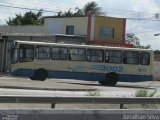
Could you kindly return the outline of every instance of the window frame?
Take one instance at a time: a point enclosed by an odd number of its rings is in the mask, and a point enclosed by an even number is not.
[[[151,54],[147,52],[141,52],[140,55],[140,65],[150,65],[150,61],[151,61],[150,58]],[[147,54],[145,53],[149,54],[149,58],[147,59],[150,60],[146,62],[148,62],[148,64],[142,64],[141,58],[142,60],[141,56],[142,58],[142,53],[143,53]]]
[[[66,35],[70,35],[74,35],[75,31],[74,28],[75,30],[74,25],[66,25]],[[71,34],[70,34],[69,30],[72,26],[73,30],[72,32],[71,30]]]
[[[68,53],[69,61],[79,61],[83,62],[86,61],[86,48],[80,48],[70,47]],[[84,49],[84,53],[85,51],[84,55],[82,55],[80,56],[84,56],[84,60],[72,60],[71,57],[71,51],[70,53],[71,49]],[[80,55],[78,54],[72,54],[75,55]]]
[[[87,58],[87,62],[94,62],[103,63],[104,61],[104,50],[102,49],[100,49],[88,48],[86,54]],[[94,61],[88,60],[88,50],[98,50],[102,52],[102,56],[101,57],[102,57],[102,61]],[[97,54],[96,57],[100,57],[101,56],[97,56]],[[93,55],[92,54],[92,56],[93,56]],[[94,56],[95,56],[95,55],[94,55]]]
[[[50,46],[37,45],[36,44],[35,51],[35,58],[41,60],[49,60],[51,57],[51,50]],[[39,47],[48,47],[49,49],[49,53],[48,51],[49,57],[47,58],[38,58],[37,55],[37,48]],[[39,53],[39,52],[38,51],[38,53]]]
[[[104,27],[100,27],[99,32],[100,36],[103,38],[107,38],[114,39],[115,35],[115,29],[114,28],[106,27],[102,26]],[[106,36],[106,34],[107,34],[107,35]]]
[[[68,48],[66,47],[53,46],[51,48],[51,56],[50,56],[52,60],[64,60],[62,61],[68,60]],[[53,53],[54,55],[52,48],[65,48],[67,50],[67,54],[63,54],[63,55],[67,55],[66,59],[54,59],[52,55]],[[58,54],[58,53],[57,52],[57,54]]]
[[[105,50],[105,54],[104,59],[105,57],[105,63],[109,63],[122,64],[123,62],[123,54],[122,50],[109,50]],[[108,51],[109,52],[110,51],[117,52],[117,51],[121,53],[121,57],[115,56],[111,56],[111,57],[121,58],[121,62],[110,62],[109,59],[107,62],[106,57],[106,52]],[[108,60],[109,58],[110,56],[108,55]]]
[[[137,51],[123,51],[123,64],[138,65],[140,64],[140,59],[139,61],[140,57],[140,53]],[[138,60],[137,58],[138,62],[139,63],[128,63],[124,62],[125,56],[124,57],[125,53],[126,52],[133,52],[138,54]],[[132,57],[126,57],[129,58],[134,58]]]
[[[28,45],[28,44],[19,44],[18,55],[17,55],[17,61],[19,61],[20,63],[23,63],[23,62],[31,62],[34,61],[35,58],[35,46],[34,45]],[[23,45],[23,48],[25,45],[27,47],[29,46],[32,47],[32,48],[29,49],[33,49],[33,58],[30,61],[28,61],[27,60],[25,61],[23,60],[23,61],[21,60],[22,57],[20,57],[20,54],[22,54],[20,53],[21,47],[20,46]],[[24,49],[24,48],[23,49]]]

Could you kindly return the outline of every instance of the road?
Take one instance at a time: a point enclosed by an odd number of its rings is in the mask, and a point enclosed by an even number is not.
[[[99,82],[88,81],[78,80],[74,80],[54,79],[48,79],[45,81],[33,81],[27,78],[18,77],[14,77],[5,75],[0,75],[0,95],[18,95],[23,96],[21,95],[40,96],[85,96],[90,95],[95,96],[118,97],[134,97],[135,95],[136,90],[145,88],[146,89],[150,92],[154,90],[155,89],[157,89],[157,94],[156,92],[155,97],[159,97],[160,95],[159,90],[160,92],[160,81],[145,82],[133,83],[128,83],[120,82],[114,87],[102,86],[97,83]],[[75,109],[76,108],[81,109],[79,108],[86,109],[119,109],[119,105],[95,104],[84,104],[86,105],[80,104],[56,104],[56,109],[63,108]],[[49,104],[14,104],[0,103],[0,108],[49,108],[52,106]],[[126,108],[136,108],[152,109],[150,108],[156,109],[160,108],[160,106],[150,105],[151,106],[135,105],[125,105]]]
[[[79,96],[94,95],[110,97],[134,97],[135,95],[136,90],[145,88],[146,89],[150,92],[154,90],[154,89],[158,89],[156,95],[156,96],[160,96],[159,91],[160,85],[160,81],[139,82],[135,83],[120,82],[114,87],[102,86],[97,83],[99,82],[93,81],[74,80],[56,79],[48,79],[45,81],[33,81],[27,78],[17,77],[8,76],[4,75],[1,75],[0,78],[0,95],[28,95],[47,96]],[[89,92],[92,91],[94,92]]]

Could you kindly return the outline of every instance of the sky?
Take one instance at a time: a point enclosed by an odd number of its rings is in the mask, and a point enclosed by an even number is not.
[[[1,0],[0,5],[4,5],[11,6],[27,8],[36,9],[42,9],[48,11],[54,11],[52,12],[45,12],[44,11],[43,16],[52,16],[56,14],[60,11],[66,11],[70,9],[70,7],[72,11],[74,11],[76,7],[83,8],[84,5],[89,2],[93,1],[97,2],[98,6],[101,7],[106,16],[115,17],[126,18],[126,33],[134,33],[140,40],[140,44],[145,46],[147,45],[151,45],[151,48],[155,50],[160,50],[160,35],[158,36],[154,36],[154,34],[156,34],[160,33],[160,18],[155,18],[156,13],[160,16],[160,4],[160,0]],[[0,11],[1,9],[0,16],[0,25],[2,25],[6,24],[6,19],[7,21],[10,16],[10,18],[15,17],[15,14],[19,14],[20,12],[23,16],[24,13],[30,11],[28,10],[27,10],[11,8],[0,6]]]

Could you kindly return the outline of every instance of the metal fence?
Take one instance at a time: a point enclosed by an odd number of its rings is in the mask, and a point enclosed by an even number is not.
[[[51,108],[55,108],[55,105],[58,104],[118,104],[120,105],[120,109],[123,109],[123,105],[126,104],[159,104],[160,102],[160,98],[148,98],[144,97],[136,98],[116,98],[98,97],[46,97],[28,96],[0,96],[0,103],[36,103],[51,104]]]

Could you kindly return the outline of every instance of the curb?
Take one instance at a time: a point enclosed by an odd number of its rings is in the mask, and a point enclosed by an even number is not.
[[[42,90],[55,91],[96,91],[97,89],[96,88],[90,89],[67,89],[63,88],[65,89],[61,88],[63,89],[55,88],[41,88],[31,87],[27,87],[13,86],[0,86],[0,88],[4,88],[15,89],[20,89],[33,90]]]

